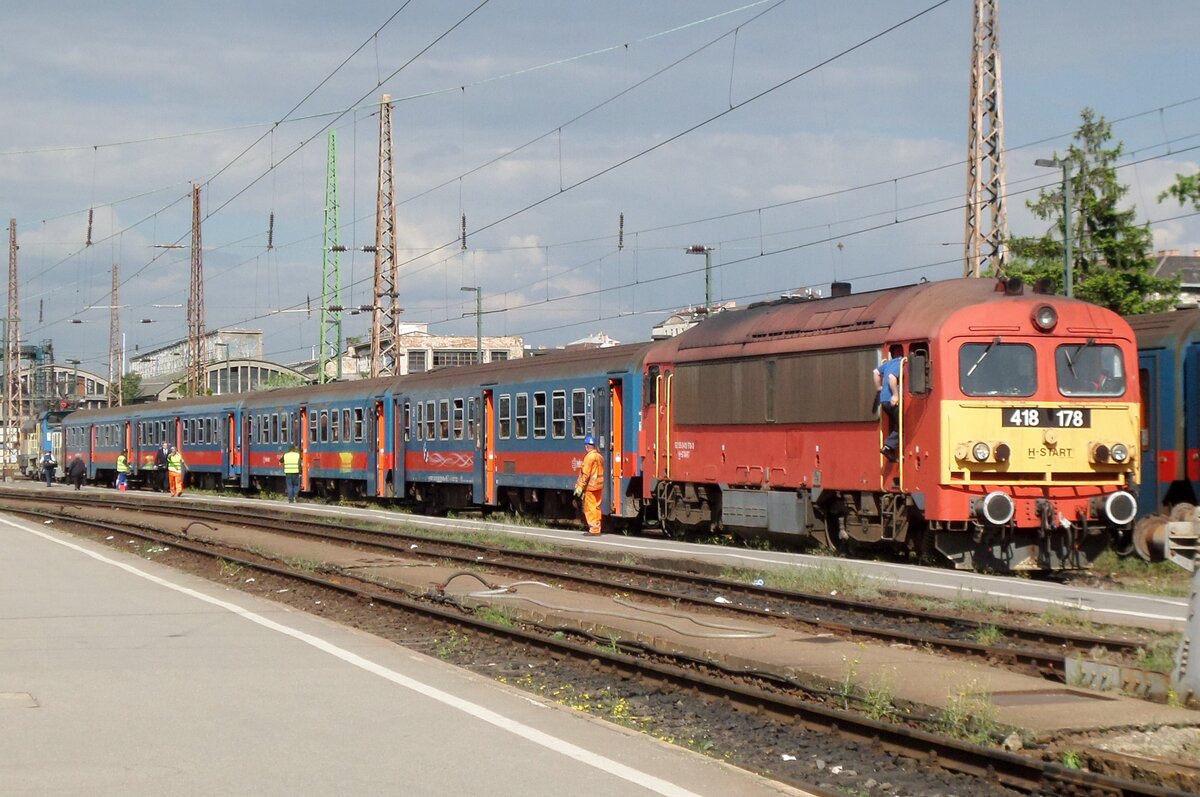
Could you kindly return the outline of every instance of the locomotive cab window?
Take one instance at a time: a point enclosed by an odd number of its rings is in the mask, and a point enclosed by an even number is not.
[[[1126,381],[1121,351],[1117,346],[1097,344],[1090,340],[1084,343],[1060,345],[1055,352],[1055,369],[1059,392],[1065,396],[1120,396],[1125,393]]]
[[[1020,343],[1005,343],[998,336],[991,341],[964,343],[959,350],[959,378],[962,394],[969,396],[1032,396],[1037,388],[1035,350],[1031,345]]]

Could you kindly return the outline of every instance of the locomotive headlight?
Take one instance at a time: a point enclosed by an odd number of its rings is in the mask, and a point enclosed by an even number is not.
[[[1058,319],[1057,311],[1051,305],[1041,305],[1035,311],[1033,317],[1033,322],[1038,329],[1043,332],[1049,332],[1056,326]]]
[[[1119,464],[1126,462],[1129,456],[1128,447],[1120,443],[1114,443],[1109,450],[1112,461]]]
[[[988,460],[991,454],[990,446],[985,442],[980,441],[974,444],[971,451],[973,458],[978,462],[984,462]]]
[[[1110,449],[1107,445],[1100,443],[1092,445],[1092,458],[1096,463],[1105,464],[1109,462],[1111,453]]]
[[[1008,462],[1011,456],[1011,449],[1006,443],[1000,442],[995,446],[995,458],[998,463]]]

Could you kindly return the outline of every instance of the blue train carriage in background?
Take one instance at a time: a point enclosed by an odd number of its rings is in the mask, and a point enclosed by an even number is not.
[[[22,436],[20,446],[20,468],[30,479],[39,480],[44,478],[40,462],[44,451],[50,451],[58,464],[56,471],[56,479],[60,479],[64,476],[67,463],[62,428],[63,420],[73,412],[65,402],[54,408],[39,413],[22,428]]]
[[[1142,394],[1142,445],[1143,453],[1139,503],[1142,515],[1167,511],[1178,503],[1196,504],[1200,489],[1200,344],[1200,308],[1132,316],[1126,319],[1136,333],[1139,353],[1139,376]]]
[[[640,467],[637,457],[643,362],[650,343],[609,348],[558,352],[483,366],[462,367],[405,377],[396,387],[403,434],[397,441],[406,495],[428,511],[439,512],[473,505],[554,519],[576,519],[578,512],[572,503],[575,481],[584,453],[583,437],[594,434],[605,461],[605,482],[602,506],[607,523],[636,521],[641,516]]]
[[[78,412],[66,419],[63,428],[68,456],[81,455],[88,465],[88,479],[104,484],[115,482],[117,456],[123,451],[128,453],[131,482],[135,484],[153,483],[157,452],[163,443],[177,447],[184,457],[189,473],[188,483],[194,486],[215,488],[238,476],[240,464],[235,446],[230,445],[241,414],[239,396],[218,396],[185,401],[156,403]]]
[[[392,378],[383,378],[286,389],[245,395],[244,444],[248,469],[241,484],[261,488],[269,484],[283,491],[284,475],[280,457],[294,444],[301,454],[301,491],[329,498],[383,497],[393,495],[393,450],[394,402],[391,397]]]

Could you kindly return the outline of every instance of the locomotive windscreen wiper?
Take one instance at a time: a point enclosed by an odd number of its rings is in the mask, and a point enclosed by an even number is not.
[[[967,377],[971,376],[982,361],[986,358],[993,348],[996,345],[1001,342],[1001,338],[997,335],[988,345],[967,372]]]
[[[1075,361],[1069,351],[1064,350],[1067,365],[1072,377],[1078,378],[1074,366]],[[1075,351],[1075,355],[1077,356],[1087,349],[1095,344],[1094,338],[1088,338],[1085,343],[1079,346]]]

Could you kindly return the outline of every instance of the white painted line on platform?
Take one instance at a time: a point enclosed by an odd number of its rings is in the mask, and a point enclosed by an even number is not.
[[[509,718],[491,710],[389,669],[322,639],[265,617],[231,603],[174,583],[42,531],[0,517],[0,523],[28,532],[159,585],[226,610],[261,626],[293,638],[366,671],[467,714],[528,741],[666,797],[701,797],[696,793],[598,754]]]

